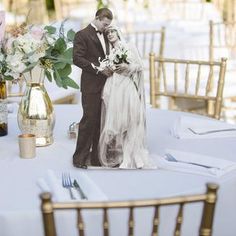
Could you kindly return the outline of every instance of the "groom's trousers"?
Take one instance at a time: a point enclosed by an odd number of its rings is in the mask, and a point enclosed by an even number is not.
[[[100,132],[101,109],[101,92],[96,93],[82,93],[82,99],[83,115],[80,121],[76,148],[75,152],[73,156],[73,163],[82,165],[86,164],[87,160],[90,159],[92,165],[99,166],[100,164],[98,157],[98,147]]]

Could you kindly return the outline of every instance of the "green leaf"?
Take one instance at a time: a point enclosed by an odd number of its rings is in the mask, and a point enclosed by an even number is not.
[[[55,34],[56,32],[56,27],[50,26],[45,26],[44,29],[47,30],[48,33],[51,34]]]
[[[63,52],[62,56],[68,59],[71,59],[72,62],[73,52],[73,48],[70,48],[68,49],[67,50]]]
[[[45,69],[45,74],[47,78],[51,83],[52,81],[52,76],[50,72],[46,70]]]
[[[66,77],[71,74],[72,68],[71,70],[71,65],[67,64],[66,65],[63,69],[59,69],[57,70],[60,76],[60,78]]]
[[[62,81],[60,76],[57,70],[55,68],[53,75],[55,81],[58,87],[62,87]]]
[[[79,89],[79,85],[73,80],[70,78],[68,77],[64,79],[63,82],[65,82],[68,87],[73,87],[71,88]]]
[[[66,68],[64,67],[68,64],[64,62],[56,62],[55,64],[54,62],[54,67],[57,69],[61,69]]]
[[[56,40],[54,47],[54,49],[60,53],[60,54],[64,52],[66,50],[67,46],[65,40],[62,38],[60,38]]]
[[[75,36],[75,31],[71,29],[67,32],[67,38],[69,41],[73,41]]]
[[[65,81],[63,79],[62,82],[62,86],[64,89],[68,89],[68,88]]]
[[[14,80],[14,77],[13,77],[9,75],[5,76],[7,75],[4,75],[4,79],[7,80]]]

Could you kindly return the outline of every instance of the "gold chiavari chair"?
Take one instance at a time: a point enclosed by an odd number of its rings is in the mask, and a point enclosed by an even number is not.
[[[207,184],[207,191],[203,194],[188,195],[184,196],[158,199],[143,200],[123,201],[111,202],[113,201],[99,202],[52,202],[50,193],[44,193],[40,195],[41,201],[41,208],[43,220],[45,236],[57,236],[56,225],[54,218],[54,214],[56,211],[69,210],[77,210],[77,222],[78,232],[80,236],[85,235],[85,230],[88,225],[84,223],[83,214],[82,214],[84,210],[95,210],[99,209],[103,210],[103,234],[107,236],[109,235],[109,227],[110,223],[108,213],[113,209],[129,209],[128,230],[128,235],[133,236],[134,232],[135,224],[134,209],[139,208],[153,208],[155,212],[152,221],[152,236],[157,236],[160,222],[160,211],[161,207],[173,205],[179,205],[178,215],[177,213],[174,235],[176,236],[181,234],[181,228],[183,221],[183,217],[184,207],[192,203],[202,202],[204,203],[201,220],[201,224],[199,228],[199,236],[208,236],[212,235],[212,229],[214,214],[215,205],[217,200],[217,194],[218,186],[215,184]]]
[[[47,23],[49,22],[49,18],[45,0],[30,0],[29,2],[29,6],[28,23],[31,24],[38,24]]]
[[[61,20],[67,18],[80,22],[81,26],[82,27],[83,27],[94,18],[94,15],[91,13],[96,11],[96,1],[90,0],[54,0],[55,11],[57,20]]]
[[[236,60],[236,21],[226,22],[217,22],[209,21],[209,60],[217,60],[219,59],[219,55],[221,52],[221,56],[228,57],[228,59],[231,59]],[[222,54],[225,53],[225,55]]]
[[[193,21],[197,21],[202,19],[204,15],[204,4],[207,2],[204,0],[195,1],[189,0],[164,0],[163,3],[163,7],[165,10],[165,14],[166,20],[182,20]],[[192,13],[194,9],[194,14],[192,14]]]
[[[14,0],[6,1],[6,0],[3,2],[6,9],[14,14],[14,24],[22,23],[23,22],[27,20],[27,23],[32,24],[36,24],[47,23],[48,21],[48,14],[45,0]],[[24,19],[22,21],[22,17],[23,15]]]
[[[55,10],[56,15],[56,19],[59,20],[70,17],[70,11],[75,8],[77,8],[79,4],[79,0],[54,0]]]
[[[223,95],[224,82],[226,66],[226,58],[222,58],[221,62],[211,61],[202,61],[178,59],[170,59],[157,57],[154,53],[150,53],[149,66],[150,64],[150,95],[151,105],[154,107],[160,107],[160,97],[166,97],[170,99],[169,109],[173,109],[203,114],[220,120],[222,99]],[[189,108],[185,109],[179,109],[174,102],[178,99],[183,99],[187,101],[204,101],[205,105],[204,111]]]
[[[165,40],[165,27],[163,27],[159,30],[145,30],[129,31],[125,34],[125,38],[129,41],[134,43],[139,52],[142,59],[148,59],[149,57],[149,53],[153,51],[158,52],[159,57],[163,57]]]
[[[236,19],[236,14],[235,16],[236,8],[236,1],[234,0],[211,0],[211,1],[217,8],[220,12],[222,17],[224,20],[225,21],[235,21]]]
[[[19,99],[16,99],[23,96],[24,92],[25,81],[24,80],[22,75],[21,77],[20,77],[16,80],[14,82],[10,81],[7,81],[7,96],[9,101],[15,101],[19,102]]]
[[[235,90],[236,84],[236,70],[235,66],[236,62],[236,21],[227,22],[227,21],[216,22],[210,21],[209,24],[209,58],[211,61],[220,59],[219,57],[223,56],[228,58],[226,74],[225,92],[223,102],[223,107],[222,107],[224,118],[229,121],[235,119],[235,114],[236,108],[235,110],[236,94]]]

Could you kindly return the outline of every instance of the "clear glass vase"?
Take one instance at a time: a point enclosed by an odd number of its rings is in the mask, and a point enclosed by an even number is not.
[[[26,86],[24,94],[21,100],[18,112],[18,117],[17,115],[18,123],[19,127],[22,133],[35,134],[36,136],[36,146],[45,146],[49,145],[53,143],[53,131],[55,124],[55,115],[52,103],[44,86],[44,81],[45,75],[44,70],[39,66],[35,66],[31,71],[24,73],[24,77],[26,81]]]

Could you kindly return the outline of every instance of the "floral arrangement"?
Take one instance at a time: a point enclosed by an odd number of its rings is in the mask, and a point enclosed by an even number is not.
[[[105,59],[101,60],[100,56],[98,59],[98,60],[100,64],[97,68],[98,71],[101,71],[105,69],[105,67],[108,67],[112,69],[113,70],[115,70],[115,67],[116,65],[124,63],[129,64],[130,51],[126,49],[126,48],[121,42],[119,45],[113,48],[112,49],[109,55],[106,55]]]
[[[75,32],[70,29],[66,34],[64,31],[63,22],[59,29],[51,25],[43,27],[44,26],[28,25],[25,23],[19,26],[11,28],[5,35],[1,42],[0,61],[0,72],[5,80],[17,81],[18,78],[23,74],[32,70],[36,66],[40,66],[45,72],[46,77],[50,81],[54,80],[59,87],[68,88],[68,87],[79,88],[79,87],[69,76],[71,72],[71,65],[73,64],[72,55],[73,47],[72,42],[74,38]]]

